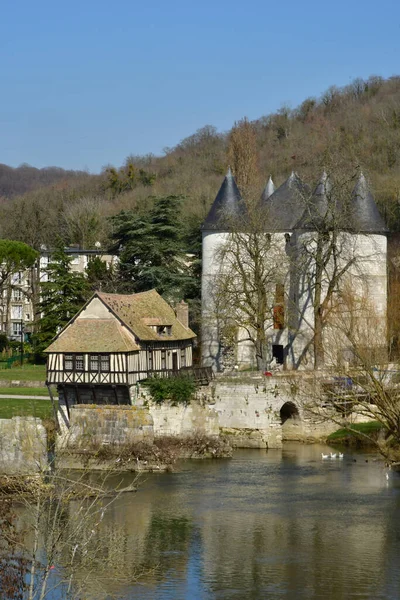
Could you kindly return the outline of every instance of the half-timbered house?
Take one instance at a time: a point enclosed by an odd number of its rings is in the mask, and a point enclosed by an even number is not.
[[[182,301],[174,310],[154,289],[146,292],[129,295],[111,294],[96,292],[91,298],[56,337],[47,349],[47,381],[49,385],[57,385],[59,394],[69,403],[118,404],[130,404],[132,395],[129,390],[139,381],[156,374],[161,376],[192,367],[192,351],[195,335],[188,325],[188,305]]]

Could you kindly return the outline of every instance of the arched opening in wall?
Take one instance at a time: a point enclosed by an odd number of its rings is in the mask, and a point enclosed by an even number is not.
[[[300,417],[298,409],[294,403],[289,401],[290,402],[287,402],[281,407],[280,412],[281,423],[282,425],[287,421],[290,419],[299,419]]]

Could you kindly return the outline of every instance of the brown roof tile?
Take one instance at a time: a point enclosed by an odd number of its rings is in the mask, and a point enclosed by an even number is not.
[[[64,353],[67,352],[75,353],[120,352],[126,352],[139,350],[139,346],[135,342],[132,334],[115,319],[84,319],[78,318],[71,323],[67,327],[46,350],[47,353],[56,352]]]
[[[183,340],[197,337],[191,329],[187,328],[178,320],[172,307],[158,294],[156,290],[151,290],[144,292],[130,295],[112,294],[97,292],[97,296],[131,329],[139,340],[148,341]],[[151,327],[146,324],[151,320],[158,320],[152,324],[172,325],[171,336],[159,335]]]

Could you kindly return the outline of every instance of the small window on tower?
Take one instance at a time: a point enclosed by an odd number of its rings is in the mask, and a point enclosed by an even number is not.
[[[276,284],[275,295],[275,301],[273,311],[273,325],[274,329],[280,330],[284,328],[284,284]]]

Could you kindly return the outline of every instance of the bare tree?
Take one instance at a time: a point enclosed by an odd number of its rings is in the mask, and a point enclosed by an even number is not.
[[[258,168],[258,155],[256,134],[254,125],[247,120],[247,117],[235,123],[232,129],[229,137],[228,154],[228,159],[230,164],[238,186],[244,196],[248,196],[253,187],[258,185],[258,179],[259,175]]]
[[[330,343],[327,352],[329,361],[333,368],[334,377],[323,374],[313,393],[309,388],[303,391],[303,406],[305,410],[323,419],[331,421],[373,445],[388,462],[400,466],[400,397],[399,374],[395,366],[389,364],[385,345],[377,345],[377,340],[384,338],[382,330],[382,318],[367,295],[354,294],[352,287],[349,283],[343,290],[340,300],[331,314],[330,323]],[[380,426],[380,434],[359,428],[356,424],[376,421]],[[343,348],[347,349],[345,353],[337,351]]]
[[[106,203],[99,198],[83,197],[77,202],[66,207],[64,211],[64,216],[67,234],[72,243],[78,244],[82,248],[94,248],[96,242],[101,242],[107,239],[108,229],[108,223],[105,215],[106,207]]]
[[[220,268],[212,283],[216,317],[224,344],[229,347],[250,345],[250,354],[255,353],[257,368],[264,371],[271,358],[268,351],[268,330],[274,327],[283,329],[283,307],[284,303],[283,290],[288,270],[288,264],[285,252],[285,235],[271,234],[271,224],[267,225],[269,216],[250,202],[246,222],[230,222],[230,232],[225,243],[220,247],[216,257],[220,264]]]
[[[1,539],[5,541],[0,545],[0,570],[2,566],[1,546],[6,544],[8,555],[3,558],[5,573],[11,566],[24,585],[18,585],[15,577],[8,582],[8,589],[12,591],[11,600],[42,600],[53,597],[55,592],[66,600],[89,598],[97,599],[119,597],[120,586],[137,580],[139,574],[133,567],[129,558],[121,555],[123,544],[123,533],[118,531],[118,527],[111,530],[105,521],[105,515],[122,493],[134,490],[137,478],[128,489],[115,488],[116,468],[95,475],[86,468],[74,476],[53,464],[50,471],[42,469],[36,479],[31,478],[25,483],[19,478],[5,477],[1,483],[1,491],[20,506],[19,523],[15,521],[10,522],[10,513],[4,509],[0,514]]]
[[[370,270],[375,260],[379,260],[380,248],[376,246],[374,239],[365,232],[359,230],[360,226],[352,204],[354,183],[357,173],[331,171],[328,175],[325,171],[313,195],[304,199],[305,210],[295,233],[295,249],[293,254],[292,273],[296,282],[292,299],[295,317],[292,327],[293,338],[308,329],[308,337],[297,360],[299,366],[312,347],[312,352],[315,369],[323,368],[325,361],[326,331],[329,327],[330,316],[341,301],[341,291],[350,278],[361,292],[368,283]]]

